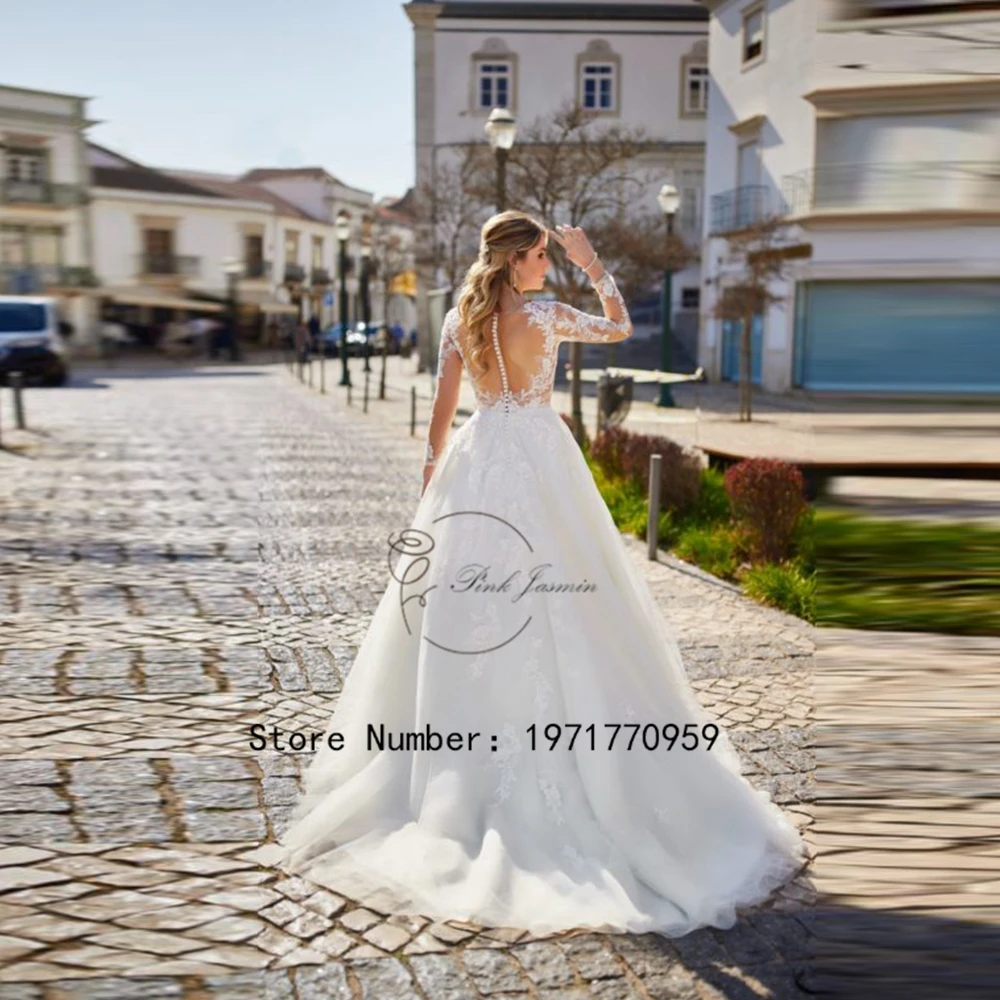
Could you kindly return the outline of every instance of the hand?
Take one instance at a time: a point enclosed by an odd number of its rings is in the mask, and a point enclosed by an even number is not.
[[[579,267],[583,268],[594,262],[595,252],[588,238],[581,228],[575,228],[567,226],[557,226],[554,230],[550,230],[550,234],[556,241],[565,250],[570,261]]]

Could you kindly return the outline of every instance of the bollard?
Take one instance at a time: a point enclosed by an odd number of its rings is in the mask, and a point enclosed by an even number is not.
[[[311,389],[313,386],[313,362],[311,357],[307,361],[308,367],[308,387]]]
[[[410,427],[410,435],[415,437],[416,429],[416,387],[411,385],[411,404]]]
[[[321,350],[319,359],[320,369],[320,390],[321,394],[326,394],[325,367],[325,350]]]
[[[352,405],[352,392],[353,384],[349,383],[347,386],[347,405],[350,406]]]
[[[23,375],[19,372],[12,372],[9,376],[9,383],[12,390],[16,427],[19,429],[25,429],[26,425],[22,392],[23,384]]]
[[[650,458],[649,493],[649,514],[647,528],[647,554],[649,560],[656,561],[658,545],[658,526],[660,510],[661,486],[661,471],[662,459],[660,454],[652,454]]]
[[[367,415],[368,409],[370,386],[370,372],[365,370],[363,401],[363,412]]]

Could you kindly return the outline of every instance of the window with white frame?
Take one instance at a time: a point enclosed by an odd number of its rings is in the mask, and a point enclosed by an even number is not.
[[[614,111],[617,106],[617,66],[612,63],[584,63],[581,68],[581,102],[584,109],[599,111]]]
[[[709,89],[709,68],[704,65],[687,65],[685,75],[685,97],[684,108],[685,114],[694,115],[703,115],[707,113]]]
[[[504,108],[509,108],[511,103],[511,88],[512,70],[511,63],[506,61],[483,61],[478,64],[478,95],[479,109],[488,110],[499,107]]]
[[[765,13],[763,5],[759,5],[746,10],[743,15],[742,46],[742,60],[745,65],[763,58],[765,37]]]

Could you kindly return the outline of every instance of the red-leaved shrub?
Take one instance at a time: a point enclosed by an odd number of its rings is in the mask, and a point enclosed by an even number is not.
[[[804,479],[797,466],[778,460],[762,458],[750,458],[742,461],[729,468],[725,475],[725,488],[730,501],[733,518],[744,534],[755,561],[779,562],[789,557],[796,528],[807,507],[804,495]]]
[[[648,495],[649,487],[650,455],[661,454],[661,509],[680,515],[692,509],[697,502],[701,483],[701,466],[697,456],[669,438],[635,433],[616,426],[603,428],[594,440],[590,454],[606,474],[620,477],[637,482]]]

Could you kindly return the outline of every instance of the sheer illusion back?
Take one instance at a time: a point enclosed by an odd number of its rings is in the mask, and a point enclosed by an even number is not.
[[[613,280],[607,275],[607,282],[598,291],[602,298],[618,299],[622,318],[617,320],[589,314],[562,303],[547,301],[528,302],[517,312],[495,318],[485,355],[487,369],[482,375],[474,376],[469,365],[470,335],[462,323],[457,308],[447,314],[442,330],[438,373],[439,379],[445,374],[451,354],[456,354],[469,374],[479,409],[495,409],[504,403],[504,368],[506,374],[510,405],[516,407],[550,406],[559,345],[563,341],[602,342],[606,343],[626,339],[631,331],[631,324],[624,303]]]

